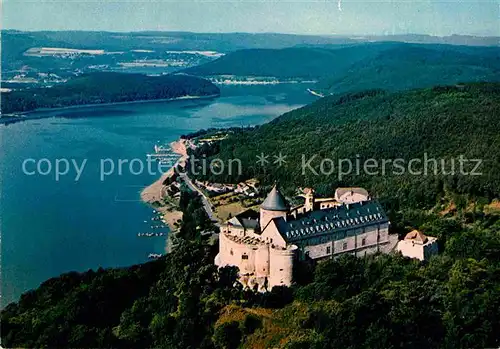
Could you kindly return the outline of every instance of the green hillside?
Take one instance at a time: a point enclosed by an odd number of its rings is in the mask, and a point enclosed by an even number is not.
[[[327,94],[337,94],[381,87],[386,89],[397,90],[432,86],[436,84],[451,84],[459,82],[492,81],[500,81],[500,58],[498,48],[492,47],[474,47],[439,45],[424,45],[389,42],[381,42],[344,46],[327,46],[327,48],[302,47],[275,50],[271,49],[255,49],[236,51],[209,63],[187,69],[187,73],[200,76],[234,75],[239,76],[265,76],[286,79],[296,78],[309,79],[319,79],[317,89]]]
[[[231,75],[244,76],[265,76],[281,78],[301,78],[316,79],[325,76],[335,75],[340,70],[345,69],[352,63],[343,56],[336,54],[336,51],[332,50],[309,48],[287,48],[283,49],[252,49],[236,51],[228,54],[214,61],[198,66],[186,69],[184,72],[194,75],[203,76]]]
[[[382,88],[392,91],[432,86],[440,84],[453,84],[463,82],[494,81],[500,81],[500,57],[499,50],[495,48],[455,47],[431,45],[395,45],[379,52],[373,56],[367,57],[355,63],[341,76],[323,78],[318,85],[318,89],[327,94],[339,94],[377,88]]]
[[[108,103],[175,98],[185,96],[206,96],[219,94],[219,89],[212,83],[204,79],[196,77],[183,75],[169,75],[154,77],[138,74],[108,73],[95,73],[84,75],[74,78],[63,84],[57,85],[51,88],[38,88],[1,94],[2,114],[29,111],[41,108],[53,108],[79,105]]]
[[[326,97],[312,104],[285,114],[269,123],[253,129],[233,133],[210,151],[211,158],[221,158],[227,165],[229,159],[240,159],[244,168],[240,176],[234,163],[231,176],[227,167],[221,176],[210,175],[197,177],[223,182],[236,182],[247,178],[256,177],[267,183],[277,180],[292,194],[297,186],[314,186],[323,194],[331,194],[333,189],[339,186],[363,186],[382,200],[389,200],[397,207],[431,207],[448,192],[492,199],[500,196],[500,160],[497,155],[500,144],[500,84],[484,83],[447,87],[439,87],[394,93],[375,90],[335,97]],[[481,159],[480,171],[482,175],[461,175],[458,163],[460,156],[469,159]],[[434,174],[434,163],[428,165],[427,175],[416,175],[409,173],[423,172],[424,155],[429,159],[436,159],[441,167],[441,159],[445,160],[444,175],[441,170]],[[363,168],[365,161],[371,166],[369,158],[378,162],[377,175],[370,167],[367,173]],[[269,162],[264,167],[256,163],[257,156],[262,153],[268,155]],[[273,162],[280,152],[286,156],[286,163],[279,166]],[[339,173],[348,171],[347,162],[339,166],[339,159],[350,160],[354,170],[348,174]],[[381,162],[385,159],[401,161],[386,163],[384,176]],[[471,173],[474,163],[468,162],[463,172]],[[451,158],[456,160],[455,174],[451,174]],[[410,168],[409,161],[414,158],[421,159]],[[311,169],[306,164],[312,156]],[[360,163],[358,175],[356,168],[357,159]],[[404,166],[404,173],[400,173],[399,165]],[[324,168],[323,175],[320,170],[322,161]]]

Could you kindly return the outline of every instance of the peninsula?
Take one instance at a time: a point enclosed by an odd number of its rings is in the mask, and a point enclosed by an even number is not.
[[[71,79],[64,83],[48,88],[37,88],[26,90],[13,91],[1,94],[2,116],[46,109],[65,108],[79,106],[100,105],[120,103],[129,103],[141,101],[149,101],[170,100],[184,98],[209,97],[217,97],[220,93],[219,88],[206,79],[185,75],[175,75],[149,76],[141,74],[130,74],[106,72],[86,74]]]

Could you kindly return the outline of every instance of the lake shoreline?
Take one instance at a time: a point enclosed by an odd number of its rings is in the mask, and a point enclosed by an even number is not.
[[[0,117],[0,123],[8,123],[18,121],[37,119],[49,117],[53,117],[55,115],[35,115],[38,113],[43,113],[82,109],[124,105],[141,104],[146,104],[170,102],[194,100],[199,100],[212,99],[220,97],[220,94],[212,94],[214,95],[198,96],[184,96],[171,98],[161,99],[139,100],[119,102],[85,104],[53,108],[41,108],[23,112],[6,114]]]
[[[2,221],[2,242],[13,247],[2,251],[2,261],[10,267],[2,269],[2,302],[6,304],[18,300],[22,293],[34,288],[46,280],[64,273],[91,269],[128,266],[148,262],[148,254],[165,254],[166,238],[174,239],[175,233],[170,233],[166,223],[162,228],[151,228],[152,225],[163,225],[160,221],[150,219],[158,216],[157,208],[141,201],[139,192],[160,178],[162,172],[152,176],[146,171],[136,176],[129,171],[126,163],[121,177],[117,171],[103,182],[99,180],[99,159],[114,159],[116,171],[119,159],[144,159],[156,143],[168,147],[170,142],[178,140],[183,135],[210,128],[241,127],[242,123],[262,124],[291,110],[312,102],[317,99],[306,92],[303,85],[284,84],[271,86],[225,86],[221,88],[221,96],[213,100],[198,100],[152,104],[140,104],[61,112],[46,113],[44,118],[17,122],[6,125],[0,123],[0,130],[5,140],[0,166],[3,177],[2,197],[6,199],[2,215],[9,218]],[[63,158],[76,160],[79,165],[84,158],[90,159],[78,183],[73,181],[74,170],[57,182],[52,175],[25,176],[22,170],[22,161],[29,158],[54,160]],[[138,238],[138,232],[167,232],[167,237]],[[179,229],[175,216],[169,213],[175,232]],[[35,207],[32,213],[26,219],[26,207]],[[163,166],[163,173],[171,167]]]
[[[166,240],[165,252],[168,253],[171,249],[172,245],[171,237],[172,233],[178,228],[176,225],[182,218],[183,212],[173,205],[159,207],[152,205],[156,202],[158,202],[165,196],[163,183],[169,178],[174,177],[176,167],[185,165],[187,158],[186,139],[180,139],[170,143],[171,151],[181,156],[169,170],[160,176],[161,177],[148,186],[140,193],[141,201],[153,207],[163,216],[162,218],[169,228],[169,233]]]

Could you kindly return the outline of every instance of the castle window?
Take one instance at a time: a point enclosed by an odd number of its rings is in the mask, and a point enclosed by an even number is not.
[[[327,246],[326,251],[327,254],[330,254],[331,252],[331,247],[329,246]]]
[[[348,246],[346,241],[345,243],[344,241],[343,246],[343,250],[346,250]]]
[[[234,254],[232,248],[230,251],[230,255],[233,255]]]
[[[242,255],[242,260],[248,260],[248,255],[244,255],[246,254]]]
[[[362,238],[362,243],[361,241],[362,246],[366,245],[366,238]]]

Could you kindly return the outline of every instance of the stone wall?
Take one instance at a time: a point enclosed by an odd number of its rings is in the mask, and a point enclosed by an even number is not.
[[[270,249],[270,266],[269,289],[275,286],[281,286],[279,285],[289,286],[291,285],[293,276],[293,265],[297,249],[297,246],[291,244],[286,250],[276,249]]]
[[[337,239],[330,241],[302,246],[302,252],[313,259],[319,259],[344,253],[350,253],[361,256],[378,252],[378,251],[386,253],[393,249],[397,241],[397,235],[389,235],[388,228],[388,224],[383,224],[349,230],[343,233],[343,238]]]
[[[267,285],[269,291],[272,287],[281,285],[290,286],[292,282],[293,268],[297,247],[293,245],[289,245],[286,249],[278,248],[273,248],[268,244],[249,245],[233,241],[226,233],[221,233],[219,237],[219,253],[216,258],[216,264],[220,267],[229,265],[236,266],[240,269],[240,281],[245,285],[251,287],[257,284],[260,291],[264,291],[263,287],[267,278]]]
[[[269,243],[272,245],[283,248],[286,248],[287,244],[283,237],[282,236],[279,232],[277,227],[275,223],[271,222],[263,232],[260,236],[260,237],[264,242]]]
[[[255,273],[257,277],[268,277],[270,273],[270,257],[269,246],[267,245],[260,245],[255,252]]]
[[[438,246],[436,238],[429,238],[428,242],[424,244],[418,243],[411,240],[403,240],[399,241],[397,246],[397,250],[401,252],[403,256],[411,258],[415,258],[421,260],[425,260],[429,259],[433,255],[438,254]]]
[[[260,223],[261,231],[264,231],[264,229],[273,218],[282,217],[286,220],[287,212],[266,210],[261,208],[260,211]]]
[[[217,257],[218,266],[220,267],[229,265],[236,266],[240,269],[240,274],[255,273],[255,251],[252,245],[249,245],[238,243],[232,240],[225,234],[221,233],[219,236],[219,253]]]

